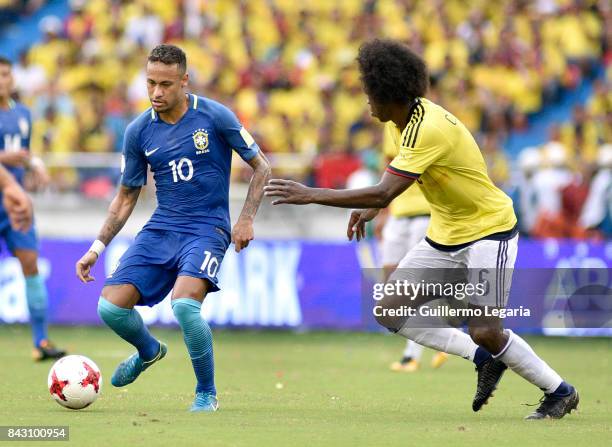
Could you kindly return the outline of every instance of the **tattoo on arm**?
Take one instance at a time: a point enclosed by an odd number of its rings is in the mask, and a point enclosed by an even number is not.
[[[271,175],[271,169],[268,161],[264,154],[260,152],[248,162],[253,169],[254,173],[251,179],[246,199],[241,213],[240,218],[245,218],[254,219],[262,200],[264,187],[267,183]]]
[[[104,224],[97,238],[107,246],[123,227],[135,207],[141,188],[139,187],[134,188],[128,187],[122,185],[117,194],[109,206],[108,215]]]

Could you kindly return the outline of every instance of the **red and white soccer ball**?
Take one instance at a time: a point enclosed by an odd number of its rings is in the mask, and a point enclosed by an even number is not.
[[[72,409],[81,409],[90,405],[96,400],[100,393],[102,382],[101,372],[96,364],[90,359],[84,356],[78,355],[69,355],[58,360],[52,367],[48,376],[48,388],[54,400],[64,407]]]

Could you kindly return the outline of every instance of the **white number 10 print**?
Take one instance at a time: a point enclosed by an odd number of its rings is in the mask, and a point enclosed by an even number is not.
[[[184,181],[188,181],[192,179],[194,171],[193,165],[190,159],[186,158],[181,158],[178,163],[174,160],[168,163],[168,164],[172,169],[173,180],[175,183],[179,181],[179,178]],[[187,167],[187,176],[184,172],[184,167],[186,163]]]
[[[212,257],[212,253],[209,251],[204,251],[205,258],[200,268],[201,271],[207,271],[208,275],[213,279],[216,275],[219,267],[219,263],[216,257]]]
[[[20,150],[21,148],[21,137],[18,133],[14,135],[6,134],[4,136],[4,148],[6,152],[16,152]]]

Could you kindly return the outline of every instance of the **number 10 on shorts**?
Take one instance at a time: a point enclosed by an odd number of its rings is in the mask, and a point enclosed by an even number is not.
[[[219,267],[219,263],[216,257],[214,257],[210,251],[204,251],[204,256],[205,254],[204,260],[200,268],[201,273],[202,272],[206,271],[208,275],[213,279],[216,275]]]

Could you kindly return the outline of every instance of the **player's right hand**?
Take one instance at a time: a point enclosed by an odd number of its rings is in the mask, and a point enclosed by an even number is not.
[[[92,251],[87,251],[82,257],[76,264],[76,275],[83,283],[87,283],[95,280],[96,279],[92,276],[90,274],[91,267],[97,262],[98,255]]]
[[[365,210],[356,210],[352,212],[349,221],[347,231],[347,236],[349,240],[353,240],[353,236],[357,235],[356,236],[357,242],[365,238],[365,223],[375,218],[380,210],[378,209],[367,209]]]

